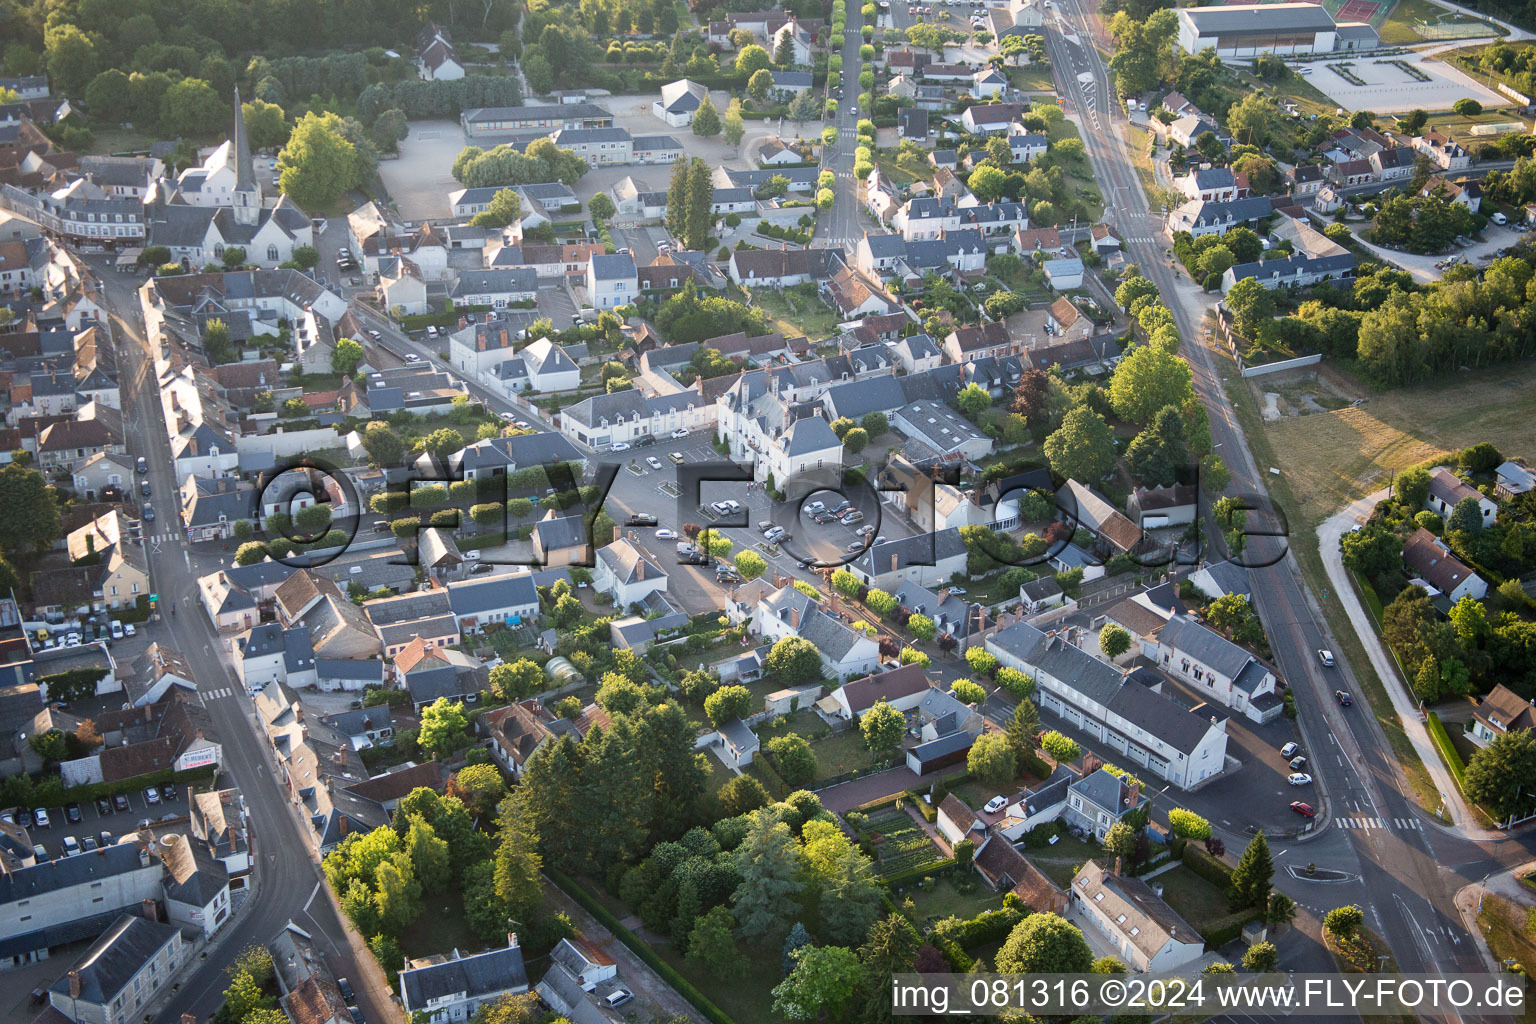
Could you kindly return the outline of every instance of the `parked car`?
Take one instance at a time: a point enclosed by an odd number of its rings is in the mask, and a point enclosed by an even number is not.
[[[173,783],[167,783],[160,787],[161,796],[165,800],[172,800],[176,799],[178,794],[176,787]]]
[[[155,513],[151,505],[145,504],[142,510],[142,517],[145,522],[153,522],[155,518]]]
[[[604,1000],[605,1005],[610,1008],[615,1008],[629,1002],[633,997],[631,992],[624,988],[620,987],[611,992]]]
[[[1289,761],[1289,767],[1293,770],[1299,770],[1305,767],[1309,760],[1303,755],[1297,755]]]
[[[649,467],[655,470],[661,470],[663,465],[660,459],[654,456],[650,456],[646,458],[646,462]]]
[[[140,490],[141,496],[147,497],[151,495],[151,485],[147,478],[140,481]]]
[[[81,849],[83,853],[87,853],[94,852],[99,849],[99,845],[94,837],[86,837],[81,843]]]
[[[40,844],[33,845],[33,852],[36,863],[40,864],[49,862],[51,860],[45,848]]]
[[[1315,810],[1307,803],[1300,801],[1293,801],[1290,805],[1291,810],[1307,818],[1311,818],[1315,816]]]
[[[657,516],[647,513],[634,513],[629,516],[627,520],[627,525],[641,527],[649,527],[657,525],[658,521]]]
[[[136,628],[133,623],[124,623],[124,632],[125,636],[131,638],[136,635]]]
[[[616,452],[622,452],[630,450],[630,445],[625,442],[616,442],[611,445],[611,451]]]
[[[1309,774],[1305,773],[1294,773],[1289,775],[1287,780],[1290,786],[1299,786],[1311,784],[1314,778]]]
[[[115,811],[126,812],[132,808],[125,794],[117,794],[112,797]]]
[[[439,335],[438,328],[434,325],[428,325],[425,332],[427,337],[436,339]]]
[[[350,1006],[357,1001],[354,991],[347,978],[338,976],[336,984],[346,1004]]]
[[[868,524],[859,528],[855,531],[857,536],[867,536],[875,531],[876,527],[872,524]]]
[[[1352,706],[1353,702],[1352,696],[1348,692],[1341,690],[1335,690],[1335,697],[1340,705],[1346,707]]]
[[[1007,804],[1007,798],[1001,795],[997,795],[990,799],[984,807],[985,813],[996,813],[1002,810]]]
[[[1318,649],[1317,655],[1322,665],[1326,667],[1334,667],[1335,663],[1334,656],[1331,651],[1324,649]]]
[[[670,529],[662,528],[656,530],[654,536],[656,540],[675,540],[678,534]]]
[[[82,851],[80,845],[74,836],[65,836],[62,843],[63,853],[65,857],[71,857],[79,855]]]
[[[818,500],[806,504],[802,509],[802,513],[808,515],[813,515],[824,512],[826,510],[824,502]]]
[[[136,471],[141,474],[147,473],[148,467],[146,459],[142,456],[137,458],[136,465]]]
[[[159,804],[161,799],[159,791],[156,787],[145,787],[144,794],[147,805],[154,805]]]
[[[1285,744],[1280,750],[1281,757],[1288,759],[1297,755],[1300,751],[1299,743],[1293,741]]]
[[[672,431],[670,436],[674,439],[686,438],[690,432],[683,428],[677,428]]]
[[[115,845],[115,838],[108,832],[104,830],[98,833],[97,840],[99,844],[102,848],[107,848]]]
[[[680,465],[684,464],[686,460],[682,453],[678,452],[670,452],[668,458],[674,463]]]
[[[99,816],[108,816],[112,814],[112,808],[108,799],[104,797],[96,800],[96,807]]]
[[[110,624],[111,636],[114,640],[122,639],[124,635],[123,625],[121,620],[113,619]]]
[[[51,822],[47,810],[40,807],[32,810],[32,815],[35,827],[42,829],[47,829],[51,828]]]
[[[730,500],[723,500],[711,503],[709,507],[718,515],[722,516],[731,515],[738,511],[741,507],[737,502]]]
[[[765,540],[771,543],[776,543],[787,538],[788,534],[782,527],[774,526],[763,534]]]
[[[72,824],[81,822],[83,817],[81,808],[78,803],[71,803],[65,806],[65,813],[66,821]]]

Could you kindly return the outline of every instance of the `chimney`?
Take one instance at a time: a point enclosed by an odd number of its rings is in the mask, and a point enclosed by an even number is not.
[[[80,973],[78,969],[70,969],[69,974],[69,987],[71,998],[78,998],[82,990],[82,983]]]
[[[154,899],[147,899],[141,900],[141,908],[142,916],[147,920],[154,922],[159,922],[159,911],[158,906]]]
[[[790,610],[790,623],[792,628],[798,630],[800,623],[800,610],[797,606]]]
[[[507,935],[507,942],[508,948],[512,948],[518,946],[518,939],[515,932],[510,931],[506,933]]]
[[[1115,877],[1119,877],[1121,875],[1122,867],[1122,859],[1120,856],[1116,856],[1112,872]]]

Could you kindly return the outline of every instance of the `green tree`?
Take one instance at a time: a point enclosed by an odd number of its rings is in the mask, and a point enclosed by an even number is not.
[[[722,905],[697,918],[688,938],[687,960],[704,967],[719,979],[739,978],[745,971],[747,962],[738,949],[733,932],[733,922],[730,909]]]
[[[848,454],[856,455],[863,451],[868,444],[869,434],[861,427],[853,427],[843,437],[844,447]]]
[[[336,343],[331,354],[331,366],[333,371],[342,375],[350,377],[361,363],[364,357],[364,350],[358,342],[350,338],[341,338]]]
[[[955,404],[961,413],[974,421],[991,406],[991,398],[987,391],[972,382],[955,396]]]
[[[807,945],[794,952],[795,966],[787,978],[772,990],[774,1012],[794,1021],[841,1020],[868,976],[855,951],[839,946],[821,946]]]
[[[711,169],[705,161],[695,158],[688,172],[686,193],[687,209],[682,239],[690,250],[701,250],[705,247],[712,221],[713,186]]]
[[[755,43],[742,48],[738,53],[735,63],[735,72],[739,76],[750,84],[758,72],[770,69],[772,61],[765,48]],[[766,98],[766,93],[762,96],[753,95],[757,100]],[[771,71],[769,80],[771,85]]]
[[[362,443],[369,456],[370,463],[373,467],[382,469],[400,466],[405,454],[404,444],[391,427],[383,421],[376,420],[370,422],[363,431]]]
[[[1250,907],[1266,908],[1272,886],[1273,863],[1266,836],[1261,829],[1250,842],[1230,878],[1229,903],[1234,911]]]
[[[998,971],[1010,973],[1088,973],[1094,957],[1081,931],[1065,919],[1050,911],[1030,915],[1013,928],[995,958]]]
[[[788,825],[766,809],[751,812],[749,827],[733,855],[741,880],[734,893],[733,911],[738,933],[746,942],[768,948],[776,946],[787,933],[798,910],[798,899],[805,886],[801,870],[802,855],[800,847]]]
[[[418,742],[423,751],[436,756],[444,756],[463,746],[467,740],[467,718],[463,702],[451,702],[444,696],[422,710]]]
[[[1020,700],[1008,722],[1004,733],[1014,751],[1019,764],[1026,764],[1030,760],[1035,760],[1034,755],[1040,726],[1038,710],[1028,698]]]
[[[381,929],[396,936],[421,913],[421,887],[414,877],[410,859],[402,855],[379,865],[375,875],[376,887],[374,898]]]
[[[616,206],[606,192],[598,192],[592,196],[588,203],[588,211],[597,222],[607,222],[617,213]]]
[[[747,87],[747,94],[759,103],[766,100],[773,86],[772,72],[763,68],[753,73],[748,80]]]
[[[1147,347],[1136,346],[1117,364],[1109,386],[1109,399],[1116,413],[1124,419],[1137,423],[1149,423],[1159,411],[1168,406],[1183,408],[1193,396],[1191,373],[1188,363],[1178,356]]]
[[[241,566],[255,564],[265,560],[269,553],[267,545],[259,542],[249,542],[240,545],[236,552],[235,564]]]
[[[804,864],[813,890],[813,901],[819,921],[819,931],[827,941],[851,945],[866,935],[870,926],[879,916],[882,892],[869,860],[850,840],[838,825],[824,817],[803,822],[802,831]]]
[[[1475,751],[1467,766],[1465,775],[1467,796],[1485,808],[1494,818],[1501,820],[1528,813],[1536,800],[1536,735],[1526,729],[1499,734],[1489,745]]]
[[[772,738],[767,745],[776,767],[786,783],[793,786],[809,783],[816,778],[818,767],[817,756],[806,738],[794,732]]]
[[[1103,841],[1104,851],[1111,856],[1122,858],[1128,862],[1134,853],[1136,845],[1136,833],[1130,824],[1124,821],[1118,821],[1107,830]]]
[[[61,22],[46,29],[44,41],[48,72],[54,89],[64,95],[79,95],[97,72],[98,60],[95,44],[89,36],[73,23]]]
[[[1234,285],[1222,300],[1233,316],[1235,329],[1239,335],[1249,339],[1257,337],[1260,325],[1274,316],[1275,304],[1274,295],[1254,278],[1245,278]]]
[[[710,98],[706,95],[701,101],[692,121],[692,131],[696,136],[705,137],[712,137],[720,134],[722,127],[720,115]]]
[[[712,724],[717,727],[733,719],[744,717],[751,713],[754,701],[751,691],[740,685],[723,686],[709,695],[704,702],[705,710]]]
[[[334,113],[317,114],[311,111],[298,121],[278,159],[282,191],[306,210],[317,210],[334,205],[344,192],[363,184],[363,156],[346,136],[342,119]]]
[[[60,513],[55,491],[46,482],[41,472],[21,466],[13,462],[0,470],[0,519],[11,524],[0,536],[0,547],[6,560],[14,564],[27,561],[33,554],[51,545],[60,535]]]
[[[1403,507],[1414,511],[1424,509],[1428,499],[1429,475],[1427,470],[1421,467],[1413,467],[1398,474],[1393,481],[1394,492],[1398,501]]]
[[[511,917],[526,922],[536,913],[542,901],[543,889],[542,869],[543,863],[533,823],[515,799],[503,802],[500,811],[499,841],[494,856],[494,881],[496,897],[505,902]]]
[[[460,432],[452,428],[443,427],[433,431],[422,441],[424,450],[435,457],[441,462],[446,464],[447,460],[465,446],[464,438]]]
[[[975,740],[967,756],[967,767],[972,775],[998,787],[1005,786],[1018,775],[1018,767],[1015,753],[1011,744],[1002,734],[995,732],[985,732]]]
[[[1113,660],[1131,649],[1132,640],[1128,631],[1116,624],[1111,623],[1105,625],[1099,632],[1099,648],[1106,658]]]
[[[803,638],[790,636],[776,642],[770,651],[766,664],[770,673],[783,688],[820,679],[823,672],[820,654],[816,647]]]
[[[1469,496],[1457,502],[1447,520],[1447,531],[1452,532],[1477,533],[1482,529],[1483,521],[1482,511],[1478,499]]]
[[[1228,109],[1227,129],[1236,144],[1251,145],[1261,149],[1265,147],[1275,123],[1279,120],[1280,112],[1273,101],[1262,93],[1250,91]]]
[[[1263,941],[1250,946],[1243,956],[1242,965],[1244,969],[1253,973],[1266,973],[1274,971],[1278,968],[1278,952],[1274,944],[1267,941]]]
[[[497,191],[492,197],[485,210],[474,215],[469,222],[474,226],[493,228],[505,227],[522,220],[523,214],[521,198],[512,188],[504,188]]]
[[[1169,824],[1174,834],[1182,838],[1203,841],[1212,835],[1212,827],[1209,821],[1192,811],[1182,808],[1172,808],[1168,813]]]
[[[1081,750],[1077,743],[1070,738],[1056,731],[1052,730],[1043,734],[1040,738],[1041,747],[1057,761],[1061,763],[1065,763],[1074,761],[1081,756]]]
[[[882,698],[865,712],[859,723],[861,735],[867,748],[879,755],[889,754],[899,746],[906,731],[905,716]]]
[[[752,776],[739,775],[731,778],[721,788],[717,796],[722,809],[727,817],[736,817],[764,807],[771,803],[771,797],[762,783]]]
[[[738,571],[744,579],[754,579],[763,575],[767,567],[765,560],[755,552],[748,550],[735,554],[734,563]]]
[[[1113,432],[1104,417],[1083,405],[1070,410],[1063,419],[1060,428],[1047,437],[1043,449],[1052,468],[1062,477],[1088,483],[1096,482],[1112,470],[1115,458],[1115,444]]]
[[[914,613],[907,619],[907,629],[921,642],[931,642],[936,635],[937,629],[936,625],[931,617],[921,614]]]
[[[421,886],[424,894],[433,895],[443,892],[452,880],[448,844],[436,835],[431,826],[418,816],[413,816],[405,840],[405,850],[410,859],[414,876]]]
[[[1333,909],[1326,914],[1323,924],[1324,929],[1346,943],[1355,940],[1364,924],[1364,913],[1358,906],[1344,905]]]
[[[488,765],[466,765],[454,773],[452,791],[463,802],[464,806],[477,815],[490,814],[507,794],[507,783],[502,780],[499,768]]]
[[[172,84],[161,99],[160,124],[167,132],[184,137],[205,135],[218,131],[228,114],[228,105],[208,82],[194,78],[185,78]]]

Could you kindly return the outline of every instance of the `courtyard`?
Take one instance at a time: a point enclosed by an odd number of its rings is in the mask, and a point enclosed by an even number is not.
[[[1312,63],[1306,80],[1345,110],[1369,110],[1378,114],[1402,112],[1418,108],[1429,110],[1447,110],[1460,98],[1473,98],[1489,109],[1508,104],[1506,99],[1447,63],[1406,52],[1398,58],[1356,58]]]

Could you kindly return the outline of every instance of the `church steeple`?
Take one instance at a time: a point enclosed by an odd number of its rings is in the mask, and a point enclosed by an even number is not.
[[[233,213],[237,223],[253,225],[258,224],[262,205],[262,193],[260,184],[255,174],[253,160],[244,121],[240,95],[237,86],[234,92],[234,127],[231,141],[234,151],[236,178],[232,199]]]

